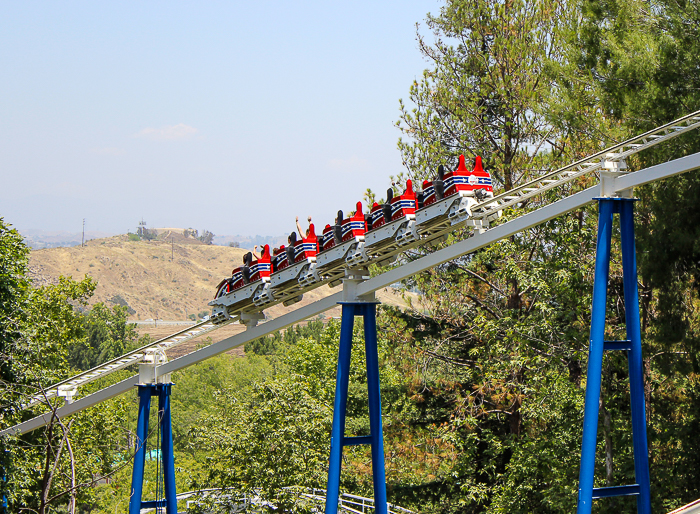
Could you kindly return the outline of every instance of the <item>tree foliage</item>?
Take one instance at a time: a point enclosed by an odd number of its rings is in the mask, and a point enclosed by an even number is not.
[[[138,335],[134,325],[127,322],[127,307],[116,305],[110,308],[99,302],[83,316],[84,332],[83,337],[75,340],[68,350],[68,362],[74,369],[85,370],[90,369],[126,353],[137,345]]]
[[[482,156],[488,166],[497,185],[509,189],[543,167],[540,157],[549,153],[549,139],[555,135],[540,106],[549,89],[544,70],[548,60],[556,58],[560,45],[558,27],[563,7],[559,2],[479,0],[475,2],[449,1],[442,7],[439,15],[428,15],[426,22],[434,37],[433,43],[418,33],[419,49],[431,66],[424,71],[422,78],[411,85],[409,98],[413,108],[401,101],[401,118],[397,125],[403,135],[398,145],[410,179],[428,179],[440,164],[454,164],[459,154],[464,153],[467,157]]]
[[[415,398],[432,408],[425,413],[446,428],[441,438],[459,449],[454,464],[417,492],[439,512],[571,512],[575,503],[588,330],[596,215],[586,208],[419,276],[409,284],[423,293],[413,312],[397,316],[409,334],[389,333],[415,360]],[[555,13],[519,2],[448,2],[438,16],[427,18],[436,43],[419,39],[420,48],[432,66],[411,88],[412,112],[403,103],[399,127],[410,140],[398,142],[411,178],[427,178],[439,163],[450,163],[456,153],[480,153],[504,190],[533,174],[533,168],[551,169],[696,109],[697,71],[693,64],[699,8],[682,2],[585,1],[564,3]],[[655,508],[674,508],[699,494],[686,472],[697,457],[694,444],[682,434],[694,422],[697,406],[693,373],[695,335],[697,295],[694,276],[696,263],[695,180],[692,175],[642,190],[638,225],[650,445],[658,450],[651,459]],[[596,485],[612,485],[633,482],[626,361],[614,355],[605,359]],[[609,295],[608,335],[612,338],[623,335],[624,312],[618,246],[614,246]],[[694,132],[628,161],[632,170],[698,150],[699,137]],[[486,112],[516,112],[507,102],[515,98],[529,125],[509,133],[497,123],[518,124],[503,113],[488,119]],[[541,24],[548,36],[537,44],[537,30],[508,31],[526,19]],[[599,508],[633,512],[633,502],[612,499],[599,502]],[[508,55],[527,54],[508,69],[516,77],[482,71],[502,69]],[[557,196],[591,185],[581,180],[557,192]],[[531,208],[557,197],[541,196],[518,208]],[[493,76],[502,81],[510,95],[498,95]],[[687,419],[671,430],[662,419]],[[521,134],[537,134],[546,142],[538,146],[536,137],[512,137]],[[510,161],[508,148],[518,148]]]
[[[62,276],[56,284],[33,288],[28,278],[27,260],[28,250],[19,234],[0,219],[0,288],[2,315],[0,319],[0,341],[2,356],[2,424],[4,428],[47,408],[56,409],[55,402],[47,402],[35,408],[33,412],[21,411],[20,407],[30,395],[41,395],[45,388],[75,372],[70,359],[70,349],[85,344],[97,318],[101,318],[114,337],[131,333],[121,309],[110,310],[99,304],[93,313],[83,314],[87,301],[94,291],[95,283],[87,278],[79,282]],[[82,413],[69,420],[54,419],[46,428],[17,437],[3,438],[2,445],[4,480],[0,483],[12,512],[54,512],[59,504],[74,511],[77,504],[89,505],[93,498],[96,479],[112,472],[116,454],[126,451],[127,440],[123,430],[126,415],[125,400],[117,400]]]

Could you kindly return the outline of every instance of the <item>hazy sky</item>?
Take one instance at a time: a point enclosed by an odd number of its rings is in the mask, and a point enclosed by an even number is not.
[[[2,2],[0,15],[0,216],[20,229],[80,231],[84,217],[88,230],[122,233],[135,228],[142,216],[151,227],[193,227],[221,234],[278,234],[294,230],[294,217],[312,215],[319,227],[332,220],[337,209],[352,210],[368,186],[381,193],[389,184],[389,176],[402,170],[397,144],[398,98],[407,98],[410,85],[428,65],[416,50],[415,25],[429,12],[438,13],[441,4],[433,1],[357,1],[340,3],[247,1],[207,2]]]

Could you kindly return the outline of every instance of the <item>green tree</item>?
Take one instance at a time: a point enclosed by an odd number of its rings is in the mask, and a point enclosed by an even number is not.
[[[84,336],[71,344],[68,350],[68,362],[74,369],[87,370],[117,357],[138,346],[138,336],[135,325],[127,322],[127,307],[117,305],[110,308],[102,303],[97,303],[83,316],[84,330]]]
[[[563,12],[562,4],[525,0],[479,0],[475,2],[448,1],[437,16],[428,15],[426,22],[435,39],[431,45],[422,34],[418,34],[419,49],[431,67],[423,72],[422,78],[411,86],[409,98],[414,107],[401,103],[401,117],[397,125],[407,140],[400,138],[398,144],[409,178],[421,180],[430,177],[440,164],[453,165],[461,152],[470,158],[480,154],[491,172],[496,185],[507,190],[542,168],[556,134],[542,110],[542,99],[550,90],[544,71],[549,60],[555,58],[560,47],[559,25]]]
[[[17,407],[18,399],[17,390],[11,385],[20,381],[14,363],[13,347],[20,337],[27,308],[26,301],[29,287],[29,283],[26,277],[27,271],[28,248],[24,244],[21,235],[0,217],[0,354],[3,358],[0,362],[0,377],[4,385],[2,389],[2,414],[5,415]]]
[[[123,430],[126,416],[125,409],[126,400],[122,399],[104,404],[64,421],[54,417],[46,428],[23,435],[10,443],[8,456],[11,462],[8,468],[7,483],[10,508],[18,512],[21,507],[43,513],[62,505],[89,505],[93,499],[95,478],[111,472],[116,454],[125,451],[128,439]],[[12,355],[17,375],[23,380],[14,386],[27,393],[39,395],[44,388],[69,376],[72,372],[68,357],[69,348],[85,339],[84,316],[76,307],[83,307],[96,286],[89,278],[79,282],[61,277],[57,284],[29,290],[26,299],[26,315],[22,329],[13,343]],[[35,413],[53,410],[60,405],[61,399],[41,404],[33,409]],[[7,425],[21,420],[20,416],[4,417],[3,422]],[[32,413],[24,411],[23,418]]]
[[[257,355],[283,355],[288,347],[294,346],[300,339],[312,338],[316,340],[320,340],[324,325],[323,320],[313,320],[305,324],[299,324],[279,332],[257,339],[245,344],[245,350],[247,354],[249,353]]]
[[[213,240],[215,236],[213,233],[205,229],[202,234],[202,235],[198,237],[199,240],[209,245],[213,243]]]
[[[586,347],[596,217],[591,209],[584,209],[417,276],[407,284],[422,292],[419,304],[389,323],[405,323],[407,334],[389,330],[387,337],[407,354],[412,399],[421,405],[422,420],[439,428],[432,433],[451,457],[447,464],[437,469],[434,479],[402,490],[406,498],[437,512],[570,512],[575,502],[577,458],[561,459],[562,454],[576,456],[581,423],[582,373]],[[550,112],[552,75],[564,57],[564,39],[569,23],[569,4],[520,1],[499,2],[486,0],[475,2],[451,1],[427,21],[436,41],[431,45],[421,36],[418,44],[431,66],[411,88],[412,111],[402,103],[402,116],[397,124],[403,135],[398,144],[411,179],[430,178],[438,164],[451,164],[459,153],[482,156],[496,187],[505,190],[599,148],[587,138],[572,137],[568,127],[554,123]],[[589,184],[585,179],[519,205],[517,211],[504,213],[503,222]],[[557,430],[560,447],[548,440],[553,430]],[[465,230],[451,237],[458,239],[470,235]]]
[[[216,399],[210,413],[193,426],[191,444],[193,448],[209,448],[206,467],[210,472],[196,482],[197,486],[231,487],[233,497],[254,492],[283,510],[294,507],[295,511],[309,507],[300,502],[293,489],[300,487],[325,487],[326,481],[340,328],[338,322],[330,322],[316,337],[289,334],[296,341],[282,349],[273,374],[260,377],[248,388],[226,388],[216,393]],[[351,366],[346,429],[346,436],[369,434],[366,375],[362,327],[358,326],[355,333]],[[342,488],[356,493],[371,494],[371,458],[368,449],[356,447],[345,451],[347,460],[342,475]],[[403,407],[407,401],[400,375],[390,362],[387,347],[381,346],[380,359],[384,364],[380,371],[383,389],[383,408],[387,414]],[[401,425],[398,421],[395,438],[400,441]],[[390,443],[388,453],[393,451],[394,443]]]
[[[62,276],[56,284],[35,288],[29,283],[27,265],[28,249],[17,232],[0,219],[0,334],[3,407],[1,412],[3,428],[46,410],[47,405],[37,406],[33,411],[21,410],[21,406],[29,396],[40,394],[48,386],[69,376],[72,371],[68,361],[68,348],[85,337],[83,310],[96,285],[89,278],[78,282]],[[2,440],[2,455],[5,480],[0,482],[12,512],[31,511],[43,513],[62,507],[72,509],[78,504],[90,504],[95,478],[111,471],[115,452],[123,452],[127,439],[122,431],[125,420],[124,401],[113,401],[64,421],[56,418],[44,429]],[[55,409],[59,403],[47,406]]]
[[[201,457],[202,452],[190,445],[189,433],[198,426],[203,418],[220,410],[218,391],[224,390],[233,391],[239,394],[248,389],[253,383],[264,380],[265,377],[273,374],[272,366],[265,357],[247,354],[245,358],[224,354],[178,372],[173,375],[173,394],[171,398],[174,442],[176,449],[189,452],[193,458]]]
[[[205,444],[215,452],[208,460],[208,481],[219,486],[233,487],[234,495],[257,494],[287,512],[295,503],[295,494],[284,488],[302,486],[320,487],[325,483],[331,413],[328,408],[310,395],[301,384],[292,380],[274,379],[254,386],[245,396],[221,392],[217,397],[218,402],[228,407],[209,419],[205,429],[197,432],[193,444]]]

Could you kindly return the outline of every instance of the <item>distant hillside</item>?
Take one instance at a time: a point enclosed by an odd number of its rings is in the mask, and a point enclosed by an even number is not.
[[[32,229],[21,229],[21,233],[27,245],[34,249],[77,246],[81,244],[83,235],[81,232],[51,231]],[[214,234],[213,244],[224,246],[234,246],[244,248],[252,248],[256,245],[261,245],[269,244],[271,248],[287,243],[287,235],[268,236],[225,235]],[[204,230],[198,231],[194,229],[172,228],[151,228],[157,235],[157,239],[170,241],[173,237],[177,243],[179,238],[191,239],[196,239],[192,236],[186,237],[185,232],[203,233]],[[85,236],[86,241],[114,236],[114,232],[86,231]],[[138,229],[134,229],[135,234]],[[188,241],[189,245],[193,241]]]
[[[35,230],[29,229],[27,230],[22,230],[21,233],[27,245],[34,249],[62,247],[65,246],[76,246],[81,244],[83,235],[82,232],[52,231]],[[108,237],[114,235],[113,233],[100,232],[96,231],[88,231],[84,234],[86,240]]]
[[[88,274],[99,283],[91,303],[102,302],[128,306],[131,320],[161,319],[166,320],[187,320],[191,314],[197,315],[211,310],[207,304],[213,297],[217,284],[241,263],[245,249],[203,244],[195,239],[175,238],[174,244],[169,241],[129,241],[127,234],[101,239],[90,240],[85,247],[54,248],[33,250],[30,255],[30,271],[32,279],[36,284],[55,283],[60,275],[71,276],[77,280]],[[340,290],[323,286],[306,294],[301,306]],[[288,308],[278,305],[267,310],[268,316],[277,317],[299,306]],[[403,301],[394,294],[384,293],[381,300],[396,305],[402,305]]]
[[[33,250],[30,255],[30,270],[32,278],[38,284],[55,282],[60,274],[78,279],[88,275],[94,278],[98,284],[93,301],[128,305],[133,320],[157,319],[186,320],[190,314],[197,314],[210,308],[205,304],[213,297],[216,284],[242,260],[243,249],[206,245],[193,239],[190,244],[174,244],[164,241],[129,241],[126,235],[89,241],[85,247],[56,248]]]

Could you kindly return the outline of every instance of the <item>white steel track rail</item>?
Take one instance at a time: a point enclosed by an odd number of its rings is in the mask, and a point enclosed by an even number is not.
[[[598,171],[604,171],[607,163],[615,163],[623,161],[628,157],[643,150],[674,138],[686,132],[700,127],[700,111],[697,111],[638,136],[607,148],[595,154],[549,173],[529,182],[480,203],[472,209],[472,218],[483,219],[496,212],[518,204],[544,192],[562,185],[584,175]]]
[[[171,335],[141,347],[112,360],[53,385],[42,393],[32,396],[26,404],[25,408],[36,404],[43,403],[58,396],[71,396],[78,387],[99,379],[112,373],[143,361],[151,354],[163,352],[177,345],[208,333],[228,323],[216,325],[209,321],[203,321]]]
[[[600,195],[602,184],[585,190],[528,213],[481,233],[475,231],[471,237],[360,283],[357,287],[358,296],[368,295],[391,284],[461,256],[472,252],[586,205]],[[258,326],[250,327],[244,332],[158,366],[155,375],[160,376],[185,368],[248,342],[309,318],[332,308],[343,298],[340,292]],[[622,176],[608,178],[610,182],[604,185],[609,192],[624,192],[641,185],[700,168],[700,152],[692,155]],[[130,378],[57,409],[55,414],[62,418],[129,391],[138,381],[138,374]],[[44,426],[50,422],[53,414],[47,413],[1,431],[0,435],[25,433]]]

